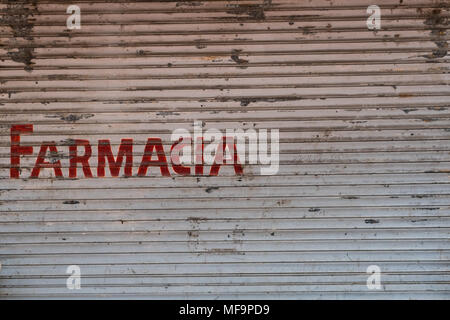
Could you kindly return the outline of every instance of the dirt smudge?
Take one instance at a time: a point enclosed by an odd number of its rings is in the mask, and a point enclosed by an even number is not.
[[[31,72],[34,64],[33,59],[35,58],[32,32],[34,27],[34,16],[37,12],[37,1],[31,1],[23,2],[8,0],[7,2],[7,6],[2,12],[3,14],[0,18],[0,23],[7,25],[12,29],[12,36],[9,41],[13,44],[17,46],[9,49],[7,53],[11,60],[25,65],[24,70]],[[18,39],[23,39],[27,41],[26,45],[16,43]]]

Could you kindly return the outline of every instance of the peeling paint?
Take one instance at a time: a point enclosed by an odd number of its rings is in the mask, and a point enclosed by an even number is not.
[[[176,3],[176,7],[181,7],[186,6],[191,7],[202,6],[203,4],[202,2],[192,1],[181,1]]]
[[[63,204],[71,204],[69,205],[79,204],[80,202],[76,200],[66,200],[68,201],[64,201]]]

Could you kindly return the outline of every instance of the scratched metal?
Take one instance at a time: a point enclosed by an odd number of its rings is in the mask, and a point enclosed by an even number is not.
[[[66,25],[68,1],[1,1],[0,6],[0,289],[0,298],[179,298],[396,299],[450,299],[450,103],[448,40],[449,2],[428,0],[339,0],[153,1],[101,0],[76,2],[81,8],[81,30],[68,30]],[[202,120],[206,128],[276,128],[280,130],[280,170],[276,176],[260,176],[258,166],[244,165],[244,176],[237,176],[231,167],[222,169],[217,177],[173,175],[165,178],[155,169],[145,177],[136,177],[138,162],[148,137],[161,137],[167,148],[172,129],[192,128],[194,120]],[[115,153],[122,138],[134,138],[135,158],[132,177],[112,177],[107,168],[105,178],[96,178],[98,139],[109,139]],[[77,179],[68,179],[69,149],[75,139],[88,139],[92,145],[91,166],[94,178],[85,178],[80,167]],[[33,146],[33,154],[20,157],[20,179],[10,179],[11,125],[34,124],[34,134],[21,135],[21,146]],[[54,169],[42,169],[38,179],[29,179],[42,142],[54,140],[58,153],[50,153],[47,160],[61,163],[64,179],[56,179]],[[373,3],[382,7],[381,30],[373,31],[366,29],[367,7]],[[79,265],[82,274],[80,291],[66,289],[67,266]],[[378,264],[382,273],[380,290],[368,290],[366,268]]]

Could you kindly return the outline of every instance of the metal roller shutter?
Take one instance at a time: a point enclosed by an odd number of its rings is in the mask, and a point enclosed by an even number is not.
[[[448,33],[449,2],[425,0],[327,0],[166,1],[4,1],[0,1],[0,264],[0,298],[286,298],[290,299],[347,298],[449,298],[450,136]],[[244,175],[236,175],[232,166],[223,167],[217,176],[174,174],[170,166],[170,177],[162,176],[159,169],[150,168],[145,178],[135,174],[148,137],[160,137],[165,145],[175,128],[193,129],[194,121],[202,121],[204,128],[280,129],[280,166],[277,175],[261,175],[256,165],[243,165]],[[134,138],[134,159],[131,177],[112,177],[107,165],[104,178],[96,177],[98,140],[109,139],[115,156],[122,138]],[[91,166],[93,178],[87,178],[79,166],[76,178],[69,178],[70,149],[77,139],[89,140],[92,147]],[[33,132],[20,134],[20,146],[33,146],[33,154],[20,156],[19,179],[11,177],[12,126],[32,124]],[[42,142],[54,141],[58,152],[45,153],[48,163],[61,163],[63,178],[55,178],[56,170],[42,168],[38,179],[30,178]],[[367,29],[367,6],[375,4],[381,8],[381,30]],[[67,29],[67,7],[73,3],[81,7],[81,29]],[[67,268],[72,265],[80,266],[81,290],[67,289]],[[375,265],[381,270],[381,289],[368,289],[368,267]]]

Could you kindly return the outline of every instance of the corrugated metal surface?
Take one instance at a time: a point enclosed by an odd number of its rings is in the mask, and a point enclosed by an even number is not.
[[[449,2],[425,0],[364,0],[308,1],[280,0],[152,2],[138,1],[76,1],[81,9],[81,30],[66,29],[67,8],[71,1],[2,1],[0,7],[0,84],[0,190],[0,297],[24,298],[53,297],[180,298],[449,298],[450,134],[448,34]],[[222,169],[218,177],[182,176],[163,177],[154,169],[146,178],[128,177],[108,177],[86,179],[78,168],[78,179],[67,178],[70,139],[89,139],[93,147],[92,168],[96,167],[97,140],[110,138],[116,152],[121,138],[134,138],[136,154],[142,154],[148,136],[168,138],[174,128],[192,129],[194,120],[203,120],[206,128],[280,128],[280,170],[276,176],[261,176],[254,165],[245,165],[243,177],[236,176],[231,167]],[[34,124],[34,134],[21,135],[21,145],[34,145],[34,155],[21,158],[20,179],[10,179],[10,129],[13,124]],[[42,170],[39,179],[29,179],[41,142],[56,141],[65,179],[55,179],[53,169]],[[380,5],[382,29],[374,32],[366,29],[367,5]],[[80,265],[82,276],[82,290],[66,289],[68,265]],[[380,266],[382,290],[369,290],[366,285],[368,265]]]

